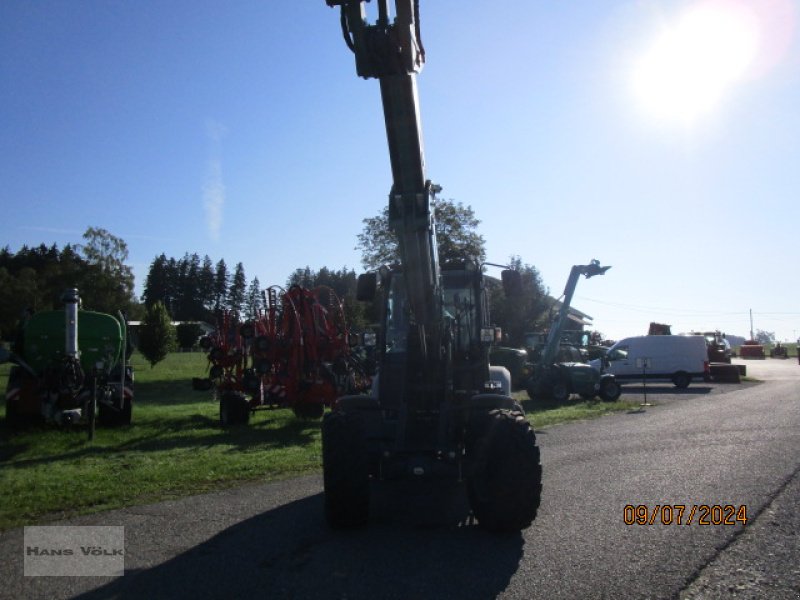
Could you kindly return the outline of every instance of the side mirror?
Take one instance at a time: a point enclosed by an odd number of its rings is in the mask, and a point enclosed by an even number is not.
[[[375,272],[370,272],[359,275],[357,283],[356,297],[358,301],[372,301],[375,297],[378,281],[378,274]]]
[[[501,278],[504,292],[507,297],[518,297],[522,295],[522,280],[520,272],[512,269],[504,269],[501,273]]]

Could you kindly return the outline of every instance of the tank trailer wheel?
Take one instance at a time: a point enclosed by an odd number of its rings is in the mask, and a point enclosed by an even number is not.
[[[327,522],[332,528],[341,529],[363,526],[368,520],[370,495],[369,468],[366,439],[362,420],[358,412],[346,412],[335,410],[326,414],[322,422],[322,442],[325,514]]]
[[[99,404],[99,423],[104,426],[112,427],[130,425],[132,421],[132,398],[125,396],[122,410],[118,411],[113,408],[103,404]],[[134,385],[130,378],[126,377],[124,385],[132,390]]]
[[[607,402],[615,402],[621,396],[621,385],[614,379],[610,378],[601,379],[600,386],[599,395],[602,401]]]
[[[20,428],[22,419],[20,417],[16,399],[10,400],[10,396],[18,396],[22,392],[21,387],[20,376],[18,367],[13,367],[10,372],[5,397],[5,419],[6,425],[9,429],[14,430]]]
[[[306,402],[297,404],[293,407],[293,411],[296,417],[302,420],[318,420],[324,415],[324,405],[320,402]]]
[[[553,383],[551,390],[551,395],[553,400],[557,403],[562,403],[567,402],[570,396],[570,392],[567,386],[563,381],[558,380]]]
[[[542,468],[540,462],[540,454],[533,429],[524,417],[506,409],[495,409],[485,415],[483,426],[474,428],[478,438],[472,446],[474,450],[470,459],[467,482],[467,491],[471,508],[481,527],[494,532],[518,531],[529,526],[535,518],[541,501],[542,481]]]
[[[221,397],[220,402],[220,424],[224,427],[247,424],[249,420],[250,412],[249,404],[244,394],[237,392],[224,392]]]
[[[87,408],[88,432],[88,438],[91,442],[94,438],[98,416],[98,384],[97,375],[92,375],[91,394]]]

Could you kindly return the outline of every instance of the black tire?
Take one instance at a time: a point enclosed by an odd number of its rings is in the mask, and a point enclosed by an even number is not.
[[[293,407],[293,411],[296,417],[303,420],[319,420],[324,415],[324,405],[320,402],[308,402],[297,404]]]
[[[322,423],[322,444],[325,505],[325,516],[330,527],[338,529],[353,528],[365,525],[369,515],[370,486],[369,481],[369,463],[365,433],[362,420],[357,412],[344,412],[336,410],[326,414]]]
[[[22,422],[16,401],[8,401],[12,391],[18,389],[17,396],[20,392],[21,385],[19,369],[13,366],[10,372],[5,395],[5,421],[8,428],[13,430],[21,427]]]
[[[130,425],[132,420],[132,406],[131,399],[126,397],[124,401],[122,410],[118,410],[104,404],[99,404],[99,423],[103,426],[112,427]]]
[[[556,380],[553,384],[551,388],[551,396],[553,401],[557,403],[563,403],[568,401],[570,396],[570,391],[566,383],[560,380]]]
[[[224,392],[221,397],[220,402],[220,424],[224,427],[248,424],[250,413],[250,407],[245,395],[239,392]]]
[[[87,415],[88,425],[88,438],[91,442],[94,439],[97,419],[98,405],[97,396],[98,398],[98,387],[97,376],[93,374],[92,378],[91,389],[91,393],[88,405]]]
[[[18,413],[18,409],[15,402],[10,402],[6,400],[5,416],[5,420],[6,426],[10,429],[14,430],[20,428],[21,424],[21,420]]]
[[[494,532],[518,531],[528,527],[535,518],[541,501],[542,481],[542,469],[534,432],[525,418],[506,409],[494,409],[484,416],[484,425],[475,431],[480,437],[472,444],[467,445],[472,447],[467,482],[467,490],[471,508],[481,527]]]
[[[621,385],[613,378],[608,377],[601,380],[600,384],[599,395],[602,401],[607,402],[613,402],[617,401],[621,394]]]
[[[675,386],[680,389],[685,389],[690,385],[692,378],[689,374],[683,371],[679,371],[672,376],[672,381]]]
[[[132,397],[124,397],[123,406],[122,410],[118,410],[104,404],[99,404],[99,423],[104,426],[112,427],[130,425],[132,421]],[[134,384],[130,377],[126,376],[125,383],[125,387],[129,389],[133,392],[134,388]]]

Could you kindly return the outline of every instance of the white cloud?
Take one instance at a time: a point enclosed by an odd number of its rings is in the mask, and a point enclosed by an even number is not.
[[[217,144],[228,134],[228,128],[224,124],[212,119],[208,119],[206,122],[207,135],[211,141]]]
[[[228,132],[228,128],[220,122],[212,119],[206,119],[206,134],[211,143],[211,157],[208,162],[206,170],[206,180],[203,187],[203,202],[209,235],[213,241],[219,240],[223,219],[223,211],[225,203],[225,188],[222,175],[222,165],[221,160],[218,156],[221,142]]]
[[[225,187],[223,181],[221,163],[219,160],[213,159],[208,162],[207,171],[207,178],[203,188],[203,199],[207,226],[210,237],[215,241],[219,239],[223,218],[223,210],[225,202]]]

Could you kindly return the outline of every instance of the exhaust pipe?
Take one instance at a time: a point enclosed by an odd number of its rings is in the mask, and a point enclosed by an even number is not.
[[[65,355],[70,358],[80,358],[80,354],[78,346],[78,310],[80,299],[77,288],[71,288],[62,294],[62,300],[65,304],[65,322],[66,326],[65,345]]]

